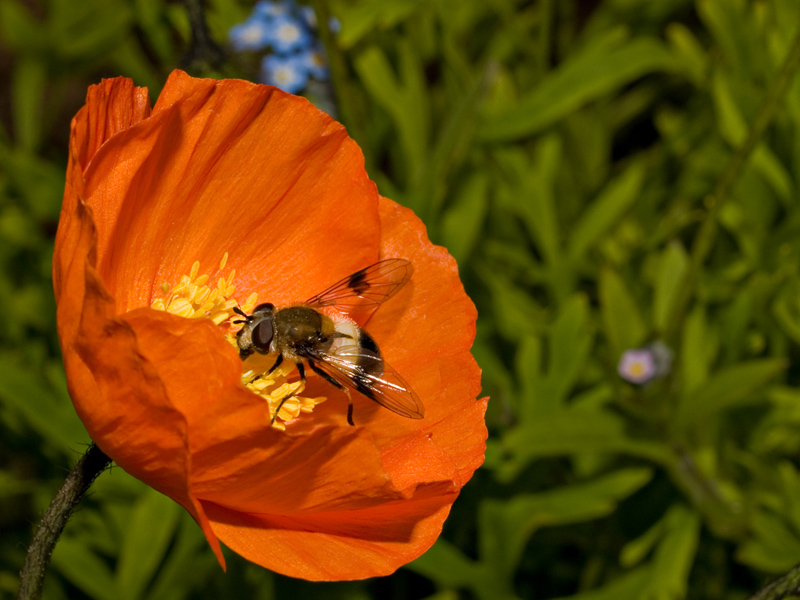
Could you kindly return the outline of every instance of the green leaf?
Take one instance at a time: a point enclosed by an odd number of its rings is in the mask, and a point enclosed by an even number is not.
[[[562,158],[562,141],[557,135],[544,137],[535,147],[533,159],[529,162],[520,154],[509,153],[504,156],[507,167],[511,167],[519,179],[519,186],[504,186],[500,189],[508,199],[508,206],[514,206],[522,217],[531,235],[548,263],[559,264],[561,255],[561,237],[556,209],[555,180]]]
[[[688,258],[684,249],[679,243],[673,242],[668,245],[661,258],[659,269],[655,285],[654,298],[654,323],[659,332],[664,332],[668,327],[667,321],[673,314],[674,306],[680,286],[686,274],[688,266]]]
[[[72,458],[75,448],[87,441],[89,437],[77,416],[69,399],[46,387],[39,382],[40,377],[22,367],[11,356],[0,357],[0,399],[23,417],[28,426],[39,434],[47,443],[47,447],[53,449],[66,456]]]
[[[645,173],[643,165],[639,163],[635,163],[629,167],[618,177],[607,184],[598,197],[583,213],[573,229],[569,246],[569,258],[574,263],[581,259],[587,250],[600,239],[602,235],[616,224],[639,197]]]
[[[18,149],[12,149],[4,146],[0,142],[0,168],[19,191],[26,206],[32,212],[34,217],[42,219],[57,219],[61,205],[64,185],[64,175],[63,168],[45,160],[34,154]]]
[[[752,26],[752,21],[755,15],[747,15],[748,10],[752,10],[749,4],[738,0],[699,0],[696,5],[698,14],[713,36],[716,43],[721,47],[724,61],[731,66],[736,77],[745,80],[763,76],[765,70],[770,74],[774,71],[757,28]]]
[[[13,81],[11,88],[13,95],[14,121],[14,129],[17,145],[26,152],[34,152],[38,147],[42,137],[43,109],[45,90],[48,76],[45,63],[37,58],[22,58],[16,62],[13,74]]]
[[[181,507],[171,499],[148,487],[134,507],[124,537],[116,573],[117,583],[124,600],[134,600],[145,597],[143,594],[157,569],[163,560],[176,528]]]
[[[488,207],[489,179],[485,173],[478,172],[468,178],[453,203],[445,212],[442,222],[442,237],[445,245],[460,265],[464,265],[476,243],[483,226]]]
[[[161,64],[168,64],[174,61],[174,52],[171,38],[173,33],[166,24],[164,13],[164,0],[134,0],[135,15],[141,32],[146,36],[150,46],[158,57]]]
[[[49,24],[52,42],[59,55],[59,59],[65,62],[96,59],[115,49],[121,41],[128,41],[133,19],[133,11],[130,4],[116,0],[86,0],[77,3],[70,0],[51,0]]]
[[[46,44],[46,30],[38,24],[23,2],[16,0],[0,0],[0,37],[5,45],[17,51],[40,51]]]
[[[572,409],[543,414],[535,420],[526,422],[509,431],[503,438],[503,444],[508,455],[508,461],[498,469],[497,476],[504,481],[512,480],[531,460],[545,457],[574,455],[584,453],[622,453],[643,457],[663,465],[670,465],[673,460],[670,450],[657,442],[636,440],[628,437],[625,432],[625,424],[622,418],[606,410],[597,409],[589,410]]]
[[[559,313],[547,337],[549,351],[546,360],[542,360],[542,345],[539,338],[530,334],[523,338],[517,358],[516,369],[523,388],[523,402],[520,413],[521,421],[536,420],[541,414],[556,411],[562,406],[578,380],[586,362],[593,340],[591,329],[588,324],[588,307],[585,297],[579,294],[572,297]],[[547,363],[547,371],[542,370],[542,363]]]
[[[433,546],[424,554],[409,564],[406,568],[425,576],[437,583],[440,587],[459,588],[472,586],[482,575],[480,567],[475,563],[464,556],[459,549],[443,538],[439,538]]]
[[[642,567],[613,579],[605,585],[597,589],[557,599],[555,600],[615,600],[644,598],[643,594],[647,588],[648,584],[652,577],[652,569],[648,567]]]
[[[104,560],[90,550],[88,546],[77,538],[67,534],[61,536],[52,555],[52,565],[76,587],[95,600],[118,600],[119,596],[117,588],[111,573]]]
[[[528,539],[540,528],[583,522],[606,516],[615,510],[619,501],[626,498],[647,483],[652,477],[653,471],[644,467],[619,470],[595,480],[537,494],[520,494],[507,501],[495,500],[486,500],[481,506],[479,517],[479,542],[481,561],[495,580],[494,585],[495,589],[511,579]]]
[[[425,163],[412,191],[409,195],[413,197],[412,203],[423,211],[417,214],[430,226],[435,223],[441,209],[441,203],[446,191],[445,184],[449,171],[462,161],[469,152],[474,130],[477,111],[485,95],[490,71],[487,67],[482,74],[474,79],[468,89],[462,92],[459,88],[455,107],[448,115],[438,134],[433,151],[430,157]],[[478,171],[474,174],[486,177],[485,173]]]
[[[700,518],[696,513],[681,505],[671,507],[665,518],[664,529],[664,538],[658,546],[653,561],[653,577],[649,583],[650,593],[648,597],[661,600],[667,600],[686,597],[689,573],[692,567],[699,542],[700,526]]]
[[[8,498],[19,495],[32,493],[37,488],[37,482],[30,480],[27,481],[19,479],[17,474],[0,468],[0,501],[4,501]]]
[[[478,136],[487,141],[508,141],[535,134],[589,102],[596,100],[649,73],[675,69],[674,58],[663,44],[655,38],[641,37],[626,41],[622,32],[618,30],[611,34],[586,44],[578,53],[571,56],[512,108],[496,114],[487,114],[479,125]]]
[[[744,542],[738,549],[736,555],[737,561],[751,566],[767,573],[777,574],[787,571],[800,561],[800,539],[783,517],[765,509],[760,509],[750,517],[749,526],[753,536]]]
[[[767,398],[760,391],[768,382],[785,370],[787,362],[783,359],[763,359],[739,363],[728,367],[715,374],[697,389],[681,396],[674,421],[676,428],[681,429],[696,425],[703,425],[707,419],[717,413],[745,402],[763,401]]]
[[[712,89],[718,123],[719,130],[725,140],[734,147],[738,147],[744,142],[747,135],[747,124],[734,99],[725,74],[722,70],[716,70],[712,77]]]
[[[681,370],[684,380],[684,392],[690,392],[706,381],[712,363],[715,357],[715,344],[713,339],[715,332],[711,331],[706,320],[705,309],[702,305],[698,304],[687,317],[682,338],[682,347],[680,355],[681,361]]]
[[[626,544],[622,549],[620,553],[620,563],[623,567],[630,568],[642,562],[657,544],[664,534],[665,524],[665,520],[663,517],[643,534]]]
[[[202,588],[204,582],[195,575],[199,572],[210,572],[215,569],[219,569],[216,558],[209,548],[201,529],[186,511],[179,510],[179,523],[178,530],[174,544],[164,558],[164,565],[158,572],[156,579],[148,590],[147,600],[177,600],[190,594],[193,589]],[[202,568],[203,564],[207,564],[207,568]],[[191,585],[187,585],[187,581],[191,581]]]
[[[709,60],[704,48],[691,29],[680,23],[675,22],[667,25],[665,33],[676,61],[682,67],[682,71],[698,86],[704,86],[709,66]]]
[[[355,68],[369,93],[391,116],[400,137],[406,168],[406,177],[409,183],[415,181],[420,174],[428,157],[429,127],[429,99],[424,81],[420,59],[408,40],[399,41],[399,68],[402,81],[399,81],[384,52],[378,46],[371,46],[355,59]]]
[[[725,140],[734,148],[740,147],[745,141],[748,129],[748,125],[737,104],[729,85],[726,75],[718,69],[712,79],[712,89],[720,132]],[[752,165],[764,181],[768,183],[778,198],[786,204],[792,198],[794,187],[791,176],[776,155],[763,143],[759,143],[754,150],[750,159]]]
[[[606,267],[600,272],[599,289],[602,317],[605,334],[612,348],[613,358],[615,362],[625,350],[636,347],[644,341],[647,331],[641,315],[633,297],[627,288],[624,280],[611,268]]]
[[[489,286],[496,315],[496,326],[502,336],[509,340],[518,341],[526,334],[525,328],[520,327],[520,323],[536,322],[542,319],[544,311],[527,293],[505,277],[488,269],[479,269],[485,283]]]
[[[341,25],[341,30],[338,36],[338,41],[344,49],[350,48],[370,32],[388,29],[405,19],[416,11],[421,4],[421,0],[362,0],[349,6],[339,14]]]

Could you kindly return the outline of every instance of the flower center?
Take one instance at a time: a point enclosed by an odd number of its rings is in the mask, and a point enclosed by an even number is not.
[[[165,282],[161,287],[161,296],[151,301],[151,308],[164,311],[187,318],[207,318],[223,329],[227,340],[238,350],[236,336],[242,317],[234,312],[235,307],[247,313],[252,311],[258,299],[258,294],[252,293],[241,306],[235,298],[234,269],[227,276],[223,275],[228,257],[226,252],[219,265],[216,287],[207,285],[211,277],[207,274],[200,274],[200,263],[196,260],[188,275],[184,275],[174,287]],[[241,381],[249,390],[263,398],[267,405],[267,423],[280,430],[285,430],[287,424],[298,418],[301,413],[311,413],[316,405],[324,401],[325,397],[311,398],[299,395],[304,391],[305,385],[299,378],[294,365],[287,361],[269,373],[278,358],[274,354],[262,355],[257,353],[242,362]]]

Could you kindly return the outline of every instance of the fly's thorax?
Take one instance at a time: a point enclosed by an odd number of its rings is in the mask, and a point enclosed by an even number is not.
[[[275,349],[288,358],[293,358],[306,355],[308,349],[325,350],[329,349],[334,329],[334,323],[329,317],[307,306],[294,306],[279,310],[275,315]]]

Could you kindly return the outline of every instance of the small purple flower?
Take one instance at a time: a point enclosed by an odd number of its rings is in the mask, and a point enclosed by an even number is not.
[[[641,384],[647,383],[655,377],[657,369],[654,357],[651,351],[647,349],[631,349],[624,352],[621,357],[617,369],[619,374],[623,379],[632,383]]]
[[[297,57],[289,56],[269,55],[262,60],[262,82],[275,86],[289,93],[296,93],[304,88],[308,81],[308,72],[304,66],[298,61]]]
[[[303,24],[299,20],[286,16],[279,16],[271,20],[267,39],[277,53],[286,53],[298,50],[305,49],[310,44],[311,40],[310,34]]]
[[[642,385],[668,374],[671,369],[673,353],[662,341],[658,340],[642,348],[630,349],[625,351],[620,358],[617,368],[619,375],[625,380],[629,382]]]
[[[263,19],[251,16],[248,20],[231,28],[229,32],[229,39],[233,48],[237,51],[256,51],[264,49],[268,44],[270,32],[270,23]]]
[[[317,45],[297,54],[296,57],[300,65],[313,77],[319,80],[323,81],[327,80],[329,71],[325,54],[323,48]]]

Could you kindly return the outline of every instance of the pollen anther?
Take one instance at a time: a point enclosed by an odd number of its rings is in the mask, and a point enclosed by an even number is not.
[[[235,270],[231,269],[227,276],[220,274],[215,284],[205,285],[211,281],[210,274],[200,274],[200,262],[195,260],[188,275],[184,275],[178,283],[172,286],[167,281],[158,286],[162,296],[152,299],[151,308],[187,318],[206,318],[222,328],[229,343],[237,347],[235,326],[233,322],[242,318],[233,311],[237,307],[245,313],[251,313],[258,301],[258,293],[252,292],[241,306],[235,298]],[[279,430],[285,430],[287,424],[298,418],[301,413],[311,413],[316,405],[326,400],[325,397],[312,398],[301,396],[305,385],[299,378],[293,364],[288,362],[269,373],[277,357],[255,355],[243,362],[241,380],[243,385],[266,401],[267,405],[266,423]],[[219,263],[219,271],[224,270],[229,256],[227,251]],[[278,409],[277,419],[272,419]]]

